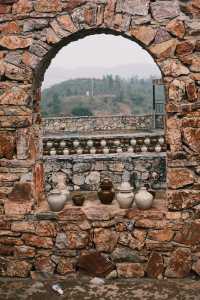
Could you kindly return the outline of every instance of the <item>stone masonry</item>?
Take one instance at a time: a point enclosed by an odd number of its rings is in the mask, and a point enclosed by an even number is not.
[[[110,256],[115,263],[118,277],[140,277],[147,276],[155,278],[170,277],[182,278],[194,273],[200,275],[200,259],[199,255],[200,243],[200,80],[200,5],[199,0],[88,0],[0,0],[0,176],[0,276],[26,277],[34,270],[51,273],[67,274],[76,270],[76,262],[79,255],[95,249]],[[135,209],[115,211],[103,206],[87,208],[66,207],[59,215],[41,209],[46,203],[44,184],[44,171],[42,153],[40,105],[40,89],[45,72],[52,59],[63,46],[86,36],[100,33],[105,33],[122,36],[138,43],[150,54],[161,70],[166,91],[167,185],[167,201],[165,208],[154,208],[146,212]],[[132,231],[128,231],[127,220],[134,223]]]

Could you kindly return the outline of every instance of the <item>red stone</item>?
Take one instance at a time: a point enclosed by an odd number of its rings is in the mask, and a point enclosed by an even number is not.
[[[194,177],[192,171],[188,170],[190,169],[178,168],[169,168],[167,173],[167,177],[168,187],[174,189],[182,188],[185,186],[186,186],[190,185],[194,183]]]
[[[62,16],[58,16],[57,19],[59,23],[62,27],[64,29],[70,32],[75,32],[77,29],[74,24],[70,16],[68,15],[60,15]]]
[[[0,248],[0,256],[13,256],[15,248],[13,247],[5,246],[1,245]]]
[[[1,24],[0,27],[0,32],[3,33],[7,34],[7,33],[11,34],[9,33],[19,33],[21,31],[20,27],[17,22],[13,21],[12,22],[4,24]]]
[[[177,37],[182,38],[184,37],[185,33],[186,29],[185,31],[185,26],[183,21],[176,19],[175,19],[171,21],[167,24],[166,29],[171,33]]]
[[[187,190],[168,191],[168,205],[169,209],[174,210],[178,210],[187,209],[191,208],[200,203],[200,191],[190,190],[189,189]]]
[[[102,252],[109,252],[109,253],[113,251],[117,243],[119,237],[118,233],[115,232],[109,229],[108,229],[99,228],[94,230],[94,240],[95,246],[97,251]]]
[[[32,268],[32,264],[29,262],[20,260],[18,261],[14,261],[10,260],[8,263],[7,270],[7,276],[12,277],[22,277],[20,278],[28,277]]]
[[[28,47],[32,44],[32,38],[21,37],[12,35],[7,35],[0,37],[0,44],[1,46],[11,50],[27,48]]]
[[[20,238],[10,237],[0,237],[0,244],[1,244],[9,246],[19,246],[23,244],[23,243]]]
[[[21,258],[19,259],[26,258],[31,258],[35,257],[36,253],[35,249],[31,247],[23,245],[21,246],[15,246],[14,256],[17,258]]]
[[[36,12],[58,12],[62,11],[62,4],[60,0],[37,0],[35,3],[34,7]]]
[[[187,224],[184,225],[183,230],[182,230],[176,234],[175,238],[175,242],[185,245],[194,246],[199,244],[200,242],[200,223],[197,221],[191,221],[191,223]]]
[[[64,275],[75,272],[75,268],[74,264],[72,260],[68,258],[60,258],[59,262],[57,266],[57,270],[58,274],[63,275]]]
[[[180,43],[179,43],[176,48],[176,53],[179,55],[187,55],[192,53],[194,49],[194,43],[193,43],[190,41],[185,41]]]
[[[0,132],[0,158],[13,159],[14,155],[16,152],[16,139],[15,134],[7,132],[2,132],[4,131]]]
[[[164,264],[163,259],[161,254],[154,252],[150,255],[150,257],[148,261],[146,270],[148,277],[152,278],[161,279],[163,276],[164,268]]]
[[[131,35],[137,39],[139,41],[146,45],[149,45],[153,40],[154,39],[156,34],[156,30],[149,26],[139,26],[141,27],[133,28],[131,30]]]
[[[70,1],[66,1],[68,2],[64,4],[64,9],[70,13],[77,7],[78,7],[86,3],[88,1],[84,0],[72,0]]]
[[[189,102],[193,102],[197,101],[197,97],[198,98],[196,86],[194,82],[191,82],[187,84],[186,87],[187,94]]]
[[[54,272],[55,266],[53,262],[52,262],[50,257],[40,256],[36,258],[35,263],[35,267],[36,271],[43,272],[51,274]]]
[[[0,3],[0,14],[7,14],[11,12],[11,5],[5,5]]]
[[[5,214],[5,215],[10,216],[20,215],[24,215],[31,212],[31,211],[33,207],[33,203],[32,201],[28,201],[18,202],[20,201],[15,202],[7,199],[4,204]]]
[[[144,269],[142,264],[138,263],[119,263],[115,266],[117,266],[117,272],[119,277],[126,278],[139,278],[144,277]]]
[[[32,1],[28,0],[20,0],[15,4],[13,6],[12,12],[15,14],[25,14],[31,12],[33,10],[33,6]]]
[[[19,202],[28,201],[32,199],[32,187],[31,183],[16,183],[12,191],[8,196],[9,200],[16,201],[21,201]]]
[[[35,232],[35,227],[33,222],[24,221],[21,221],[17,222],[13,222],[11,226],[11,230],[15,232],[26,232],[30,233],[31,232]]]
[[[173,252],[171,257],[170,260],[169,265],[166,270],[165,275],[166,277],[177,278],[183,278],[189,275],[192,266],[191,265],[191,254],[189,249],[182,248],[178,248]]]
[[[44,249],[52,248],[53,246],[53,242],[51,238],[47,237],[40,237],[36,235],[32,234],[26,234],[26,233],[22,235],[22,239],[25,243],[26,245],[35,247],[40,248],[46,248]]]
[[[199,156],[200,150],[200,128],[184,128],[182,129],[183,133],[184,141],[193,152],[198,154]]]
[[[151,239],[162,242],[167,242],[171,241],[174,235],[174,232],[171,230],[167,228],[166,228],[162,230],[150,231],[149,230],[148,237],[150,239]]]
[[[55,237],[57,232],[56,230],[56,226],[55,225],[53,222],[46,221],[43,221],[39,222],[36,226],[36,231],[35,231],[37,235],[45,237]]]

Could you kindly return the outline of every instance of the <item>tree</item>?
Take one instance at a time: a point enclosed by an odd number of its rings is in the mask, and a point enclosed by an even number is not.
[[[82,106],[77,106],[73,108],[71,112],[72,115],[75,116],[91,116],[93,115],[91,110],[89,108]]]

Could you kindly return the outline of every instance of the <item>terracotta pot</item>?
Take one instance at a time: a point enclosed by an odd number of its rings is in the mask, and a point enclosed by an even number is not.
[[[138,208],[144,210],[150,209],[152,207],[153,201],[154,198],[152,194],[148,192],[146,187],[141,187],[139,191],[135,194],[135,203]]]
[[[116,195],[116,198],[120,207],[120,208],[125,209],[130,208],[132,205],[134,198],[133,188],[131,186],[129,182],[123,182],[119,188],[118,186],[118,191]]]
[[[115,193],[113,187],[112,181],[108,178],[104,178],[100,184],[100,187],[98,191],[98,196],[102,204],[111,204],[115,196]]]
[[[64,207],[66,202],[66,195],[61,193],[58,191],[52,191],[48,196],[48,202],[49,206],[52,211],[57,212],[61,211]]]
[[[82,206],[85,200],[85,196],[81,194],[76,194],[78,195],[74,195],[73,194],[72,199],[74,203],[74,205],[78,206]]]

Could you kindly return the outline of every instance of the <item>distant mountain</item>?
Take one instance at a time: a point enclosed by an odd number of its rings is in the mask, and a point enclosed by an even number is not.
[[[102,78],[106,74],[118,75],[123,78],[128,78],[136,76],[139,78],[148,78],[152,76],[158,78],[162,77],[161,76],[160,72],[156,64],[143,64],[139,63],[137,64],[125,65],[121,65],[114,67],[110,68],[100,67],[93,67],[73,69],[68,69],[64,67],[50,67],[47,71],[45,75],[45,79],[43,83],[43,89],[49,87],[53,85],[70,79],[81,78]]]

